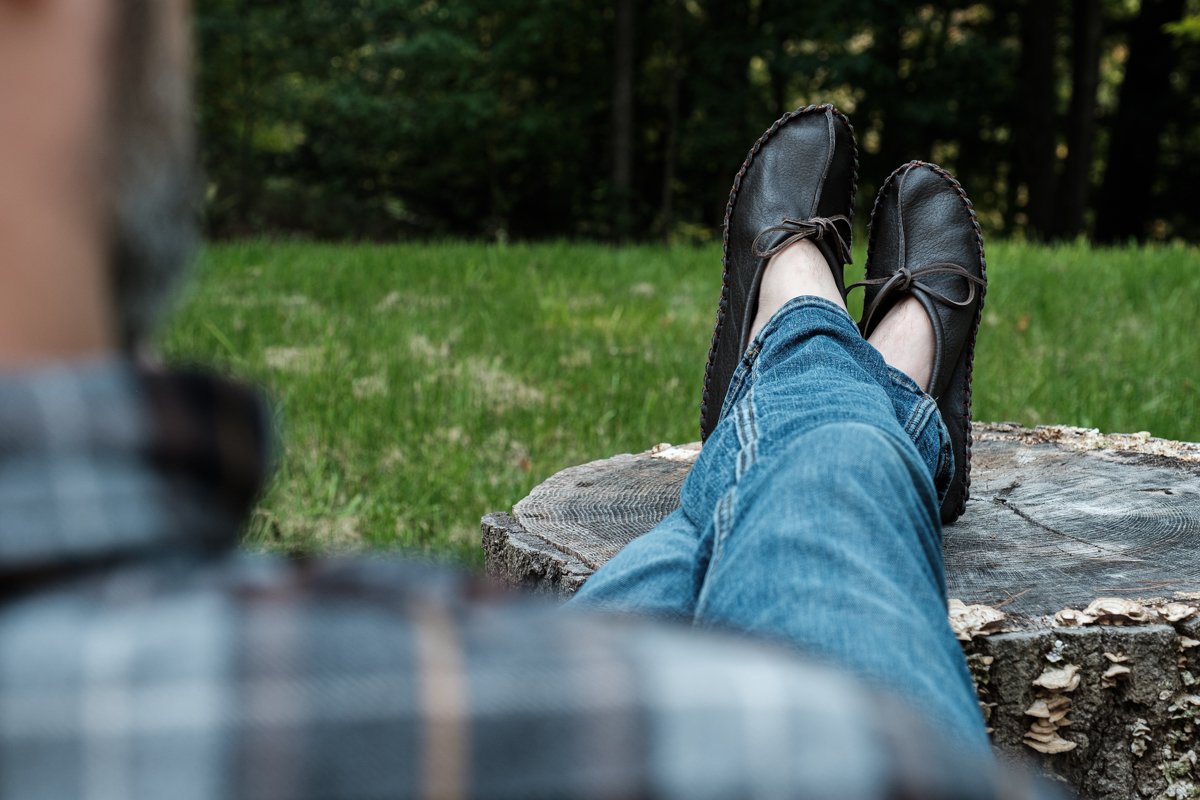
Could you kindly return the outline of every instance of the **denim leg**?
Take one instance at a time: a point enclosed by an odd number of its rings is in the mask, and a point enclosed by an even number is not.
[[[966,746],[988,747],[966,664],[947,622],[938,501],[952,473],[947,437],[934,403],[906,376],[888,366],[840,308],[817,298],[797,298],[783,308],[751,345],[733,378],[719,422],[683,486],[680,508],[597,571],[576,596],[575,603],[693,620],[698,625],[736,628],[787,642],[905,696]]]
[[[702,545],[697,528],[681,509],[677,509],[660,522],[654,529],[632,541],[591,576],[570,602],[575,604],[615,611],[629,611],[689,621],[693,619],[701,578],[708,562],[707,553],[701,553]]]
[[[704,502],[693,501],[672,513],[653,529],[629,544],[595,573],[572,599],[573,604],[692,620],[700,586],[707,569],[714,537],[701,534],[710,518]],[[873,380],[884,388],[898,421],[932,470],[945,476],[937,483],[944,495],[952,472],[950,443],[933,401],[906,375],[888,366],[875,349],[861,340],[846,314],[827,302],[818,312],[803,311],[799,314],[823,316],[832,312],[839,330],[839,348],[852,348],[856,364],[855,381]],[[708,443],[693,474],[720,473],[730,445],[719,442],[730,438],[731,430],[749,443],[743,428],[732,427],[725,421],[731,412],[741,413],[749,406],[736,402],[750,392],[750,384],[760,377],[763,336],[783,325],[773,320],[748,350],[732,380],[722,411],[722,421]],[[858,413],[853,396],[843,396],[840,401],[824,404],[832,419],[854,420]],[[705,481],[689,478],[693,497],[713,493],[704,489]],[[739,453],[739,470],[754,456],[753,450]],[[812,306],[803,298],[786,306]],[[813,353],[823,350],[818,342],[808,347]],[[842,411],[832,407],[842,402]],[[788,318],[781,310],[778,319]]]
[[[947,622],[938,498],[933,478],[945,469],[940,422],[931,399],[895,378],[876,350],[862,340],[846,313],[826,301],[799,297],[778,313],[747,353],[728,395],[723,415],[686,482],[681,497],[684,514],[696,522],[701,542],[712,541],[693,620],[699,625],[740,629],[783,641],[849,670],[908,699],[954,738],[968,746],[986,749],[988,743],[965,661]],[[909,404],[902,421],[895,400]]]
[[[740,483],[729,529],[717,544],[697,605],[697,624],[748,631],[785,642],[852,671],[908,700],[953,739],[986,749],[983,724],[962,652],[947,623],[938,508],[927,472],[910,445],[878,427],[860,423],[830,423],[801,435],[770,464],[760,464]]]

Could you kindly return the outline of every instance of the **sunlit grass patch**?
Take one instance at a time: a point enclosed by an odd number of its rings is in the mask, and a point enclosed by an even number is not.
[[[211,247],[202,259],[195,284],[163,343],[170,359],[211,363],[264,385],[273,397],[284,444],[278,476],[247,532],[249,546],[300,550],[405,547],[479,564],[478,519],[486,511],[507,509],[539,481],[563,467],[620,452],[639,451],[661,441],[683,442],[697,439],[699,393],[720,283],[718,248],[612,247],[562,243],[504,246],[451,243],[381,247],[257,241]],[[1200,350],[1193,315],[1200,302],[1200,253],[1194,248],[1094,250],[1081,244],[1053,248],[999,242],[988,247],[990,285],[976,364],[976,417],[1033,424],[1055,422],[1200,440]]]

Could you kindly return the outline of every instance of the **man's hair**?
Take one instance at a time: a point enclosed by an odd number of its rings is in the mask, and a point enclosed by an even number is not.
[[[112,215],[111,262],[113,291],[119,335],[124,346],[131,349],[144,342],[161,319],[171,297],[186,272],[198,240],[196,214],[200,182],[195,162],[191,101],[191,71],[172,57],[165,27],[167,13],[161,0],[117,0],[117,27],[113,47],[113,66],[107,150]]]

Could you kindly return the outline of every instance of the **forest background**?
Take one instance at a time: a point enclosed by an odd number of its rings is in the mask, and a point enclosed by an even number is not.
[[[1194,332],[1200,274],[1200,0],[1003,0],[979,2],[732,0],[197,0],[200,124],[207,245],[182,308],[162,340],[168,360],[209,364],[267,388],[282,438],[278,473],[246,533],[249,545],[300,552],[401,546],[480,565],[479,518],[507,508],[555,471],[598,458],[696,438],[701,381],[719,291],[721,222],[732,178],[751,143],[782,112],[809,103],[832,101],[852,117],[862,149],[855,258],[846,279],[862,277],[865,222],[875,188],[897,165],[914,158],[938,161],[958,173],[975,203],[987,235],[990,284],[974,384],[977,419],[1035,424],[1059,423],[1200,441],[1200,353]]]
[[[207,226],[212,237],[276,234],[382,241],[451,236],[491,240],[558,238],[706,241],[717,235],[731,176],[751,142],[782,112],[812,102],[833,102],[852,117],[861,145],[860,221],[883,177],[909,158],[937,161],[956,173],[972,195],[987,233],[1040,241],[1086,236],[1096,241],[1200,239],[1196,186],[1200,179],[1200,5],[1196,0],[997,0],[993,2],[738,0],[289,0],[199,0],[196,11],[203,67],[199,77]]]

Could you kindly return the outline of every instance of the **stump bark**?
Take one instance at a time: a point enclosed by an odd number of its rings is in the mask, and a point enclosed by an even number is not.
[[[976,426],[971,500],[961,521],[945,529],[945,557],[951,621],[963,645],[996,748],[1007,755],[1038,759],[1045,772],[1092,799],[1200,797],[1200,719],[1200,557],[1200,445],[1151,438],[1146,434],[1101,435],[1095,431],[1061,427],[1024,428],[1003,424]],[[574,592],[595,569],[677,507],[679,490],[700,448],[662,445],[639,455],[623,455],[564,470],[540,485],[508,514],[490,514],[482,520],[488,572],[508,582],[564,595]]]

